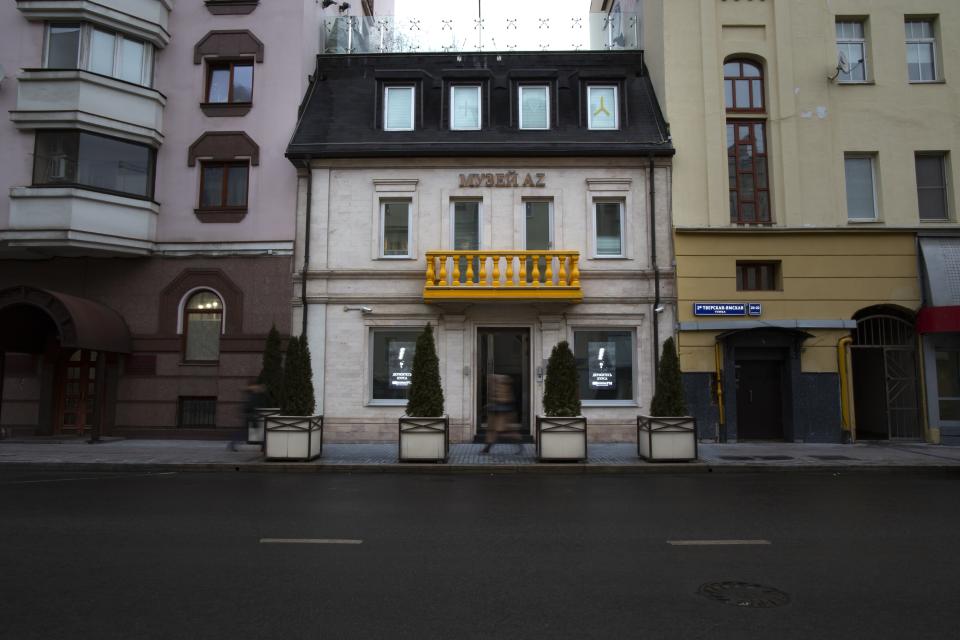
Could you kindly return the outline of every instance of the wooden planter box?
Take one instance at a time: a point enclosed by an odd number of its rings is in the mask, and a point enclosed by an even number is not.
[[[449,450],[449,417],[414,417],[406,416],[399,418],[399,446],[398,457],[400,462],[447,462]]]
[[[263,444],[265,435],[265,417],[272,415],[279,414],[280,408],[258,408],[254,410],[255,414],[254,419],[248,420],[247,427],[247,444]]]
[[[275,414],[265,417],[265,460],[309,461],[318,458],[322,453],[323,437],[323,416],[284,416]]]
[[[538,460],[544,462],[581,462],[587,459],[587,420],[584,416],[562,417],[549,417],[536,415],[536,451]]]
[[[697,438],[696,419],[690,416],[674,417],[655,417],[639,415],[637,419],[637,432],[638,456],[649,461],[667,461],[674,462],[697,460]]]

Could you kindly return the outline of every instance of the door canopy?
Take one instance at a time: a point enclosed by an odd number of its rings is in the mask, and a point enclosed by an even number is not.
[[[115,311],[95,301],[71,295],[28,286],[18,286],[0,290],[0,350],[30,353],[36,353],[42,351],[47,338],[52,332],[58,336],[61,348],[120,353],[131,353],[131,340],[129,330],[122,317]]]

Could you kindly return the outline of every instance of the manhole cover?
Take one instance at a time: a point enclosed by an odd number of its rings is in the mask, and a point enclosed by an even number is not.
[[[786,605],[789,601],[789,596],[785,593],[774,588],[751,583],[731,581],[706,583],[699,588],[698,593],[708,598],[733,606],[756,608],[771,608]]]
[[[773,461],[780,460],[790,460],[795,459],[791,456],[779,455],[763,455],[757,457],[763,460],[769,460]]]
[[[725,460],[736,461],[748,461],[754,459],[750,456],[723,455],[720,456],[720,458]]]
[[[844,455],[810,455],[809,457],[821,460],[828,461],[834,461],[850,460],[854,459]]]

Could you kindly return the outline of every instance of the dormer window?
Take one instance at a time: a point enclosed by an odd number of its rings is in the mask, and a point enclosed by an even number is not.
[[[519,89],[519,129],[545,130],[550,128],[549,109],[549,87],[545,85],[521,85]]]
[[[384,131],[414,131],[414,120],[415,90],[413,86],[389,86],[384,88]]]
[[[451,87],[450,102],[450,129],[455,130],[481,130],[481,87],[477,85],[456,85]]]
[[[588,109],[588,128],[592,130],[615,130],[619,128],[618,93],[616,86],[593,85],[588,87],[587,103]]]

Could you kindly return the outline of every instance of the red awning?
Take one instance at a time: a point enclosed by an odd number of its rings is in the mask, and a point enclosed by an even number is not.
[[[14,331],[23,332],[27,330],[22,324],[23,314],[18,314],[16,310],[25,308],[43,311],[58,329],[61,347],[119,353],[131,353],[131,340],[128,328],[122,317],[115,311],[95,301],[71,295],[28,286],[18,286],[0,290],[0,332],[6,333],[4,345],[9,348],[17,343],[19,336],[8,333]],[[4,326],[9,322],[11,327]],[[28,336],[23,336],[25,342]]]
[[[920,310],[917,317],[917,329],[920,334],[934,333],[960,332],[960,306],[943,306],[941,307],[925,307]]]

